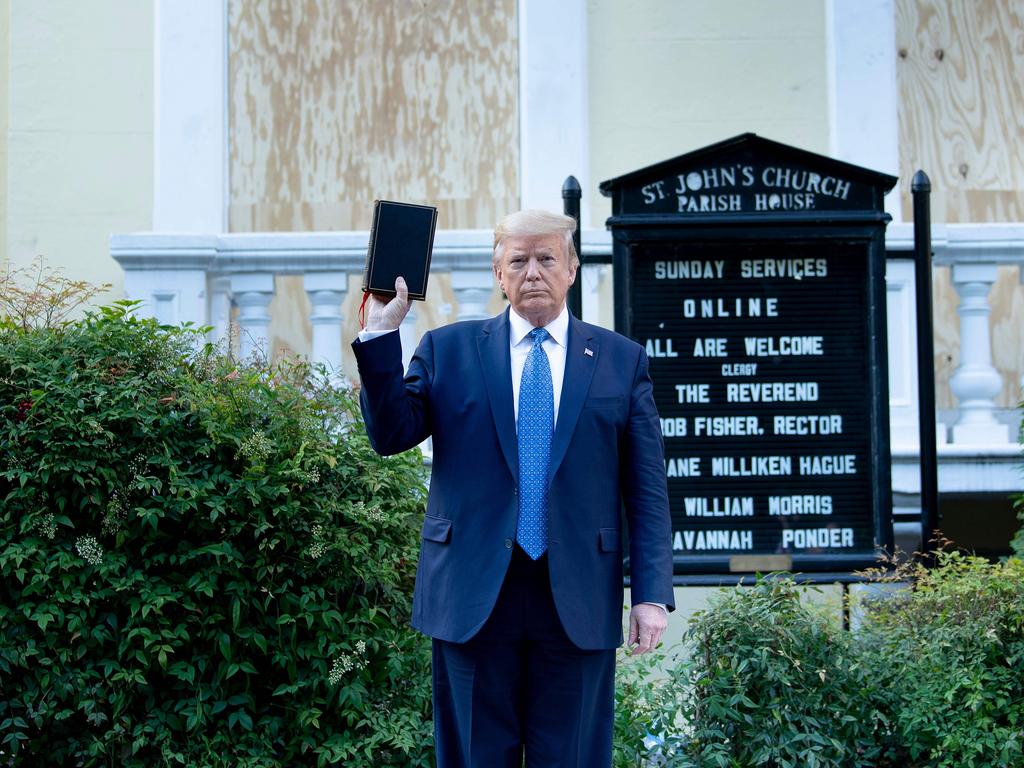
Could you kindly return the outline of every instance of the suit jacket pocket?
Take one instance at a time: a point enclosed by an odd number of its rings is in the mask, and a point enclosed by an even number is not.
[[[451,529],[452,521],[449,519],[430,516],[425,516],[422,528],[422,539],[447,544],[451,535]]]
[[[613,528],[603,528],[599,530],[599,547],[601,552],[616,552],[621,551],[621,544],[620,531]]]

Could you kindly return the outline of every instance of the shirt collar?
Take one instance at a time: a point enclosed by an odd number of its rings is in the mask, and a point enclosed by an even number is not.
[[[529,321],[519,315],[511,306],[509,313],[510,327],[510,340],[512,346],[516,346],[522,342],[534,327]],[[566,347],[569,319],[567,306],[563,305],[562,310],[558,316],[545,327],[550,335],[552,340],[561,346]]]

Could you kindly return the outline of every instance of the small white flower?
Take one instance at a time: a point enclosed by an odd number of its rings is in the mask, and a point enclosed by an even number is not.
[[[322,540],[323,533],[323,529],[321,525],[314,525],[311,532],[314,540],[313,544],[309,547],[309,553],[312,558],[319,559],[326,553],[326,547]]]
[[[84,536],[77,539],[75,546],[77,553],[90,564],[94,566],[99,565],[103,558],[103,548],[93,536]]]
[[[237,454],[248,459],[254,464],[261,464],[266,461],[273,447],[271,441],[263,431],[254,429],[251,435],[242,441]]]
[[[332,685],[336,685],[340,682],[344,675],[353,669],[353,662],[351,657],[343,653],[340,657],[334,660],[331,671],[329,675],[329,681]]]
[[[51,513],[47,513],[40,518],[35,527],[41,535],[48,539],[54,539],[56,532],[56,525],[54,515]]]
[[[355,669],[359,669],[365,667],[367,663],[365,659],[357,659],[356,655],[364,655],[366,651],[366,645],[364,641],[360,640],[355,645],[355,655],[347,654],[342,654],[333,662],[331,670],[328,677],[329,682],[333,685],[337,685],[345,675]]]

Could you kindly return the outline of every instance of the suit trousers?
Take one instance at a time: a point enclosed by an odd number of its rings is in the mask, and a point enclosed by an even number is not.
[[[610,768],[611,758],[614,698],[615,650],[583,650],[574,645],[565,633],[552,598],[546,554],[534,562],[517,545],[493,611],[481,630],[465,644],[433,640],[433,682],[435,743],[438,768],[523,768],[548,768]]]

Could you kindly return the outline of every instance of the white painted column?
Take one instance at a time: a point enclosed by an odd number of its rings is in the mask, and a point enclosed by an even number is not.
[[[994,365],[991,353],[989,319],[991,312],[988,297],[997,276],[997,265],[993,263],[955,263],[952,268],[952,280],[961,300],[958,310],[960,317],[960,364],[950,381],[951,388],[958,401],[960,417],[952,429],[953,443],[1009,443],[1009,428],[995,419],[995,398],[1002,389],[1002,379]]]
[[[153,226],[155,231],[220,233],[227,229],[228,171],[227,131],[228,121],[227,92],[227,0],[155,0],[154,113],[154,197]]]
[[[491,316],[488,308],[494,287],[494,275],[489,263],[483,268],[461,268],[453,267],[451,274],[451,281],[458,305],[456,320],[472,320],[485,319]]]
[[[341,306],[345,296],[348,278],[347,273],[339,271],[331,272],[305,272],[304,277],[304,286],[311,303],[310,319],[312,327],[312,340],[311,361],[315,364],[324,364],[333,377],[339,380],[343,378],[342,367],[342,329],[343,317]]]
[[[826,20],[830,145],[830,154],[838,159],[895,176],[899,173],[898,110],[899,102],[896,71],[895,0],[826,0]],[[898,184],[886,199],[886,209],[896,222],[901,221],[900,188]]]
[[[268,330],[270,321],[269,306],[274,294],[274,277],[271,272],[233,274],[230,278],[230,285],[234,300],[239,310],[237,320],[239,331],[239,358],[245,360],[254,354],[261,358],[268,359]]]
[[[519,0],[520,172],[520,199],[522,208],[542,208],[558,212],[562,210],[561,189],[566,176],[575,175],[584,191],[581,212],[582,227],[589,226],[589,138],[587,64],[587,0]]]

